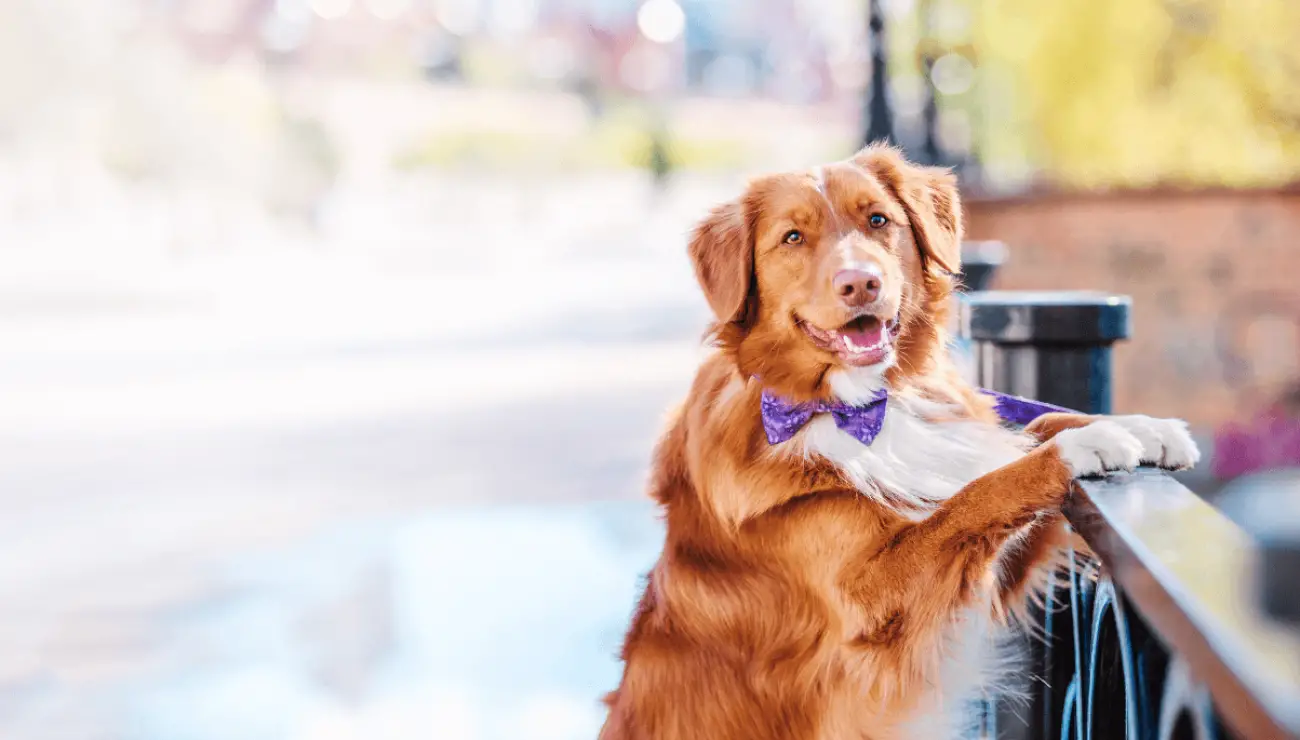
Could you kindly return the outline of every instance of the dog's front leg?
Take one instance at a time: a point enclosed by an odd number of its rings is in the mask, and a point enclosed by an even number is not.
[[[997,611],[1004,619],[1025,618],[1029,594],[1044,587],[1050,582],[1051,574],[1060,563],[1060,554],[1071,545],[1084,552],[1088,551],[1086,544],[1071,535],[1063,514],[1051,511],[1039,519],[1008,552],[1003,552],[999,565],[1000,581],[998,585]],[[1103,417],[1079,413],[1049,413],[1036,418],[1025,427],[1024,431],[1041,443],[1050,441],[1063,431],[1082,428]]]
[[[1038,417],[1024,427],[1024,431],[1041,443],[1048,441],[1053,438],[1062,431],[1084,427],[1101,417],[1078,413],[1048,413]]]
[[[1175,419],[1159,419],[1141,415],[1115,416],[1111,417],[1069,413],[1050,413],[1039,417],[1025,427],[1025,432],[1045,443],[1066,430],[1082,428],[1096,421],[1106,421],[1124,428],[1141,443],[1140,462],[1174,470],[1193,466],[1199,459],[1200,454],[1183,421]],[[1052,570],[1062,562],[1059,555],[1067,545],[1083,555],[1090,555],[1090,548],[1082,540],[1068,531],[1063,515],[1053,513],[1036,522],[1014,549],[1005,554],[1000,564],[999,603],[1012,613],[1021,611],[1030,592],[1047,584]]]
[[[969,483],[925,520],[900,524],[876,542],[842,575],[845,594],[866,611],[866,627],[860,641],[877,644],[910,636],[916,640],[947,623],[963,607],[973,603],[977,594],[986,593],[996,575],[993,566],[1007,541],[1041,516],[1054,517],[1074,478],[1136,468],[1144,451],[1142,441],[1120,425],[1103,419],[1080,428],[1063,430],[1024,457]]]

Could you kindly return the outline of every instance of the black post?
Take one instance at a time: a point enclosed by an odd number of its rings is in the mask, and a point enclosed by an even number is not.
[[[1130,336],[1130,299],[1126,296],[1089,292],[1047,292],[993,291],[970,293],[962,303],[962,334],[973,342],[978,382],[990,389],[1040,400],[1089,413],[1111,413],[1111,348],[1114,342]]]
[[[870,0],[868,24],[869,34],[868,40],[871,53],[871,81],[866,113],[867,121],[865,144],[881,141],[893,143],[895,141],[893,127],[892,114],[889,103],[887,85],[887,58],[888,52],[885,33],[885,20],[880,0]]]
[[[982,387],[1044,401],[1089,413],[1102,414],[1111,412],[1111,346],[1130,335],[1130,297],[1097,292],[973,292],[961,300],[961,334],[973,343],[977,381]],[[1018,709],[1007,702],[996,702],[987,715],[986,736],[1009,740],[1043,740],[1060,738],[1069,681],[1074,672],[1074,637],[1068,613],[1069,589],[1063,588],[1047,595],[1047,609],[1034,611],[1034,619],[1043,626],[1043,638],[1024,641],[1030,657],[1027,676],[1021,676],[1021,687],[1030,697],[1028,708]]]

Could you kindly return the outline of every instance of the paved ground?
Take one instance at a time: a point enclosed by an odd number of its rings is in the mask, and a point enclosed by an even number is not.
[[[688,383],[705,314],[684,260],[682,234],[712,191],[689,188],[653,208],[637,182],[568,183],[566,193],[519,188],[505,196],[521,205],[507,218],[487,219],[470,206],[487,196],[474,183],[434,191],[438,208],[423,213],[407,200],[357,197],[337,203],[323,240],[224,225],[221,239],[190,223],[175,224],[136,244],[137,222],[96,222],[106,214],[4,223],[7,272],[0,280],[0,553],[0,736],[8,738],[591,738],[598,693],[614,682],[612,655],[634,595],[637,575],[654,553],[653,513],[638,502],[644,463],[663,410]],[[114,249],[86,249],[107,238]]]

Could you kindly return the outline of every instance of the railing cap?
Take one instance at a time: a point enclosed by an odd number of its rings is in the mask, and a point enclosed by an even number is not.
[[[961,303],[961,328],[963,336],[973,339],[1008,344],[1030,344],[1049,343],[1106,345],[1131,336],[1131,299],[1127,296],[1095,291],[983,291],[968,294]]]

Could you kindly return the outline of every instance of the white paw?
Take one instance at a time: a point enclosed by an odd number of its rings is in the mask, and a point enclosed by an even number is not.
[[[1200,452],[1190,434],[1185,421],[1178,419],[1158,419],[1143,415],[1127,415],[1107,418],[1128,431],[1142,443],[1141,462],[1169,470],[1178,470],[1192,468],[1200,460]]]
[[[1143,444],[1136,436],[1113,420],[1099,420],[1080,428],[1062,431],[1055,436],[1053,442],[1057,447],[1060,457],[1070,470],[1073,477],[1094,476],[1117,470],[1131,471],[1139,465],[1143,451]]]

